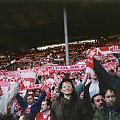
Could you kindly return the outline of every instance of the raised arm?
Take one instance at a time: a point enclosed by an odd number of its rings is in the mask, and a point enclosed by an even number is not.
[[[112,86],[114,84],[115,80],[114,81],[114,76],[108,73],[102,66],[98,60],[94,59],[93,60],[95,73],[97,74],[98,78],[98,80],[107,85],[108,86]]]
[[[53,75],[55,80],[57,83],[58,85],[60,82],[60,81],[55,72]]]
[[[84,89],[84,85],[81,81],[78,86],[75,88],[75,92],[77,93],[78,98],[80,98],[80,94],[83,90]]]
[[[23,111],[26,109],[27,105],[27,104],[24,100],[19,94],[20,93],[17,93],[16,98],[17,99],[19,103],[22,108],[22,112]]]
[[[41,106],[42,101],[45,99],[45,91],[42,91],[37,102],[35,103],[37,106]]]
[[[41,108],[41,104],[44,99],[45,99],[45,93],[46,92],[42,91],[37,102],[31,107],[35,109],[31,109],[31,112],[34,116],[35,118],[38,111],[39,112]]]

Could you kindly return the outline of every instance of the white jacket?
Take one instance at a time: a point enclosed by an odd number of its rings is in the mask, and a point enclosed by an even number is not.
[[[6,92],[1,96],[0,97],[0,113],[5,114],[7,114],[7,109],[8,105],[12,100],[13,98],[17,93],[19,89],[19,84],[17,83],[13,83],[15,84],[10,84],[9,88],[11,89],[7,90],[7,92]]]

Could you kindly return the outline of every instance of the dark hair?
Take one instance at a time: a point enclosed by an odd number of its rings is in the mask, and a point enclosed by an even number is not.
[[[96,93],[98,94],[93,95],[91,99],[91,102],[94,103],[94,98],[97,96],[101,95],[102,97],[102,94],[100,93]]]
[[[0,118],[0,120],[17,120],[17,118],[15,118],[13,114],[2,115],[1,113]]]
[[[120,65],[119,63],[116,67],[116,71],[117,73],[119,66],[120,68]]]
[[[33,89],[32,92],[34,93],[39,90],[40,93],[41,91],[41,89]]]
[[[113,87],[107,87],[109,88],[105,88],[102,92],[103,97],[105,97],[105,96],[106,93],[109,89],[112,93],[113,91],[116,97],[116,93],[115,89],[111,88]]]
[[[59,90],[61,91],[63,83],[66,82],[67,82],[71,83],[73,90],[72,94],[70,95],[75,96],[77,96],[75,92],[75,87],[71,79],[67,78],[66,78],[62,80],[59,85]],[[60,97],[62,97],[61,95]]]
[[[22,120],[35,120],[34,116],[30,113],[26,113],[21,116],[23,116]]]
[[[65,78],[68,79],[69,79],[70,73],[65,73]]]
[[[59,90],[63,89],[62,88],[62,86],[64,82],[68,82],[71,83],[73,89],[75,89],[75,88],[71,79],[67,78],[66,78],[62,80],[59,85]]]
[[[47,102],[47,106],[50,106],[51,109],[51,105],[52,103],[50,99],[45,99],[47,100],[43,100],[42,102],[46,101]]]
[[[114,73],[114,71],[115,70],[111,69],[110,72]]]
[[[34,95],[32,94],[28,94],[26,98],[30,96],[32,96],[34,99]]]

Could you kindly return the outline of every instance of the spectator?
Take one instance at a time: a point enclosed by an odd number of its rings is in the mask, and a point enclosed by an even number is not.
[[[41,108],[41,104],[42,102],[45,98],[45,92],[41,92],[41,93],[37,102],[35,102],[34,97],[34,95],[32,94],[28,94],[27,97],[27,102],[24,101],[22,97],[18,94],[17,93],[16,97],[19,103],[22,108],[22,113],[31,113],[34,117],[35,119],[37,112],[39,112]]]
[[[58,98],[58,94],[56,92],[52,92],[51,94],[51,98],[50,99],[52,103],[54,101]]]
[[[75,79],[75,83],[78,85],[76,85],[77,87],[80,83],[80,79],[79,81],[78,76],[76,73],[74,76]]]
[[[94,114],[96,110],[102,108],[103,106],[104,100],[103,96],[99,93],[93,95],[91,99],[90,100],[89,90],[89,86],[85,86],[84,90],[83,101],[83,108],[86,108],[86,110],[83,114],[83,118],[86,120],[92,120]]]
[[[95,94],[92,98],[91,100],[93,109],[95,111],[98,109],[102,109],[103,108],[104,100],[104,96],[103,98],[102,94],[98,93],[99,94]]]
[[[111,72],[109,73],[114,75],[114,70],[112,68],[110,71]]]
[[[106,102],[103,109],[101,109],[97,110],[93,117],[93,120],[120,120],[120,107],[117,103],[116,98],[116,93],[114,89],[113,88],[109,88],[105,90],[103,94],[105,101]]]
[[[16,118],[11,114],[6,114],[8,115],[3,115],[1,116],[0,114],[0,120],[19,120]]]
[[[32,114],[28,113],[25,114],[21,116],[20,116],[19,120],[35,120]]]
[[[36,102],[39,98],[41,91],[41,89],[37,89],[33,90],[34,93],[34,98]]]
[[[86,106],[86,112],[85,110],[83,117],[84,115],[85,120],[92,120],[92,118],[94,114],[94,113],[96,110],[97,109],[101,107],[102,107],[103,103],[103,98],[101,94],[100,93],[99,82],[97,76],[93,70],[93,75],[91,79],[92,80],[83,84],[87,84],[84,86],[84,89],[82,93],[83,95],[80,94],[80,98],[81,96],[83,100],[83,105],[85,109]]]
[[[46,100],[44,100],[41,104],[41,109],[39,113],[38,114],[37,113],[36,120],[50,120],[50,112],[51,104],[52,102],[48,99]]]
[[[120,104],[120,63],[116,68],[116,74],[111,74],[106,71],[99,62],[98,60],[94,59],[94,69],[98,77],[99,82],[100,86],[100,90],[102,91],[107,87],[113,87],[111,88],[115,89],[117,97],[117,102],[119,102]]]
[[[63,79],[59,86],[59,88],[63,95],[61,98],[53,102],[51,108],[51,120],[80,120],[78,119],[82,118],[82,110],[81,112],[82,106],[82,101],[80,101],[77,97],[77,95],[76,95],[74,86],[71,80],[69,79]]]
[[[93,98],[91,97],[98,93],[100,92],[99,83],[98,79],[96,74],[94,72],[92,79],[91,77],[91,82],[89,88],[90,99],[91,98]]]
[[[21,115],[21,111],[22,111],[21,107],[17,101],[16,104],[12,107],[14,107],[14,113],[13,113],[16,118],[19,118]]]
[[[15,84],[10,83],[8,88],[7,92],[2,93],[4,92],[3,91],[0,85],[0,113],[3,114],[7,114],[7,109],[8,105],[12,100],[13,98],[17,93],[19,89],[19,84],[17,83],[13,83]]]

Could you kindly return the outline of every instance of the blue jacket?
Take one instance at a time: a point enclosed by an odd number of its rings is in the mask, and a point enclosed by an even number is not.
[[[37,113],[39,112],[41,108],[41,104],[42,102],[45,98],[45,93],[43,92],[41,92],[41,96],[40,94],[38,101],[31,106],[30,111],[30,112],[34,117],[35,118]],[[19,103],[22,108],[22,113],[24,113],[26,109],[28,106],[28,105],[18,93],[16,96],[16,100],[17,99]]]

